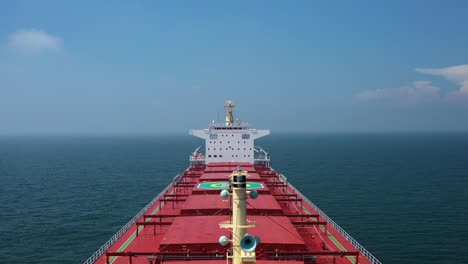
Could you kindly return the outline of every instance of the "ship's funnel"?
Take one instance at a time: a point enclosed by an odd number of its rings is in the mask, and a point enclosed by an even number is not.
[[[243,238],[241,239],[240,244],[241,249],[246,252],[250,252],[254,251],[257,246],[259,242],[259,239],[256,237],[249,234],[245,234]]]

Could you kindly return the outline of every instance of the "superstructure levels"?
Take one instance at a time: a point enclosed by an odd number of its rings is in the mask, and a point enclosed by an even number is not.
[[[234,122],[233,111],[233,106],[232,101],[228,100],[225,105],[227,112],[225,124],[213,122],[207,129],[195,130],[190,130],[190,134],[205,140],[205,159],[206,163],[215,162],[245,162],[254,163],[254,151],[255,153],[254,140],[267,135],[271,132],[266,129],[261,130],[253,129],[246,123],[238,122]]]

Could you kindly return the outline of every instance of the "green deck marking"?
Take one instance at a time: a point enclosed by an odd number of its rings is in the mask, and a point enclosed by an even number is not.
[[[198,185],[198,188],[201,189],[208,189],[217,190],[228,189],[229,187],[229,182],[206,182]],[[247,189],[261,189],[264,187],[263,184],[251,182],[247,182]]]
[[[117,251],[117,252],[121,252],[126,249],[127,246],[135,239],[136,235],[136,230],[125,242]],[[152,215],[156,214],[165,204],[165,203],[166,202],[162,201],[159,206],[155,208],[155,210],[150,214]],[[111,264],[118,258],[117,256],[113,256],[110,260],[110,264]],[[141,226],[138,228],[138,232],[142,232],[141,231],[144,227],[145,226]],[[151,220],[153,218],[147,218],[146,221],[147,222]],[[173,194],[174,193],[174,189],[173,191],[169,194]]]

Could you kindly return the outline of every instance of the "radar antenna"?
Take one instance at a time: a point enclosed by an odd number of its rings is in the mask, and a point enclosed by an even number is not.
[[[231,100],[228,100],[224,102],[226,103],[223,107],[227,109],[226,122],[226,126],[232,126],[234,120],[233,115],[233,109],[235,106]]]

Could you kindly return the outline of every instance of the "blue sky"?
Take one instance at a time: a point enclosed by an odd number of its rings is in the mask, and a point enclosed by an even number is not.
[[[223,103],[230,97],[238,106],[236,116],[260,128],[270,128],[275,132],[406,131],[468,131],[468,1],[365,1],[188,1],[10,1],[0,2],[0,133],[184,133],[190,128],[202,128],[219,115],[223,117]]]

